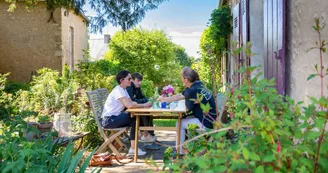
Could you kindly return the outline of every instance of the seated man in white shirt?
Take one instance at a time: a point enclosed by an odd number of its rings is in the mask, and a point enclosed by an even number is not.
[[[133,155],[134,153],[135,139],[135,126],[136,122],[135,118],[131,118],[129,113],[125,112],[126,107],[127,108],[150,107],[151,107],[151,103],[149,102],[141,104],[132,101],[126,89],[128,87],[131,85],[131,76],[130,72],[126,70],[122,70],[117,74],[116,79],[118,85],[112,90],[107,99],[104,108],[102,115],[102,126],[105,128],[117,128],[121,127],[130,126],[131,128],[130,137],[131,143],[131,147],[128,154]],[[138,155],[145,155],[145,152],[138,148]]]

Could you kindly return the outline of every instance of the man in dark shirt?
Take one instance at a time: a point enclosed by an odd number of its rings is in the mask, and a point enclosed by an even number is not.
[[[213,123],[211,122],[215,121],[216,117],[215,102],[214,98],[211,92],[205,87],[204,86],[202,82],[198,80],[196,80],[191,84],[190,88],[185,89],[182,94],[185,98],[185,103],[188,110],[187,115],[192,115],[196,117],[206,128],[213,128]],[[204,105],[209,104],[209,109],[207,110],[203,110],[200,105],[202,104]]]
[[[187,87],[181,94],[178,94],[168,98],[163,97],[159,98],[160,101],[167,102],[171,102],[184,99],[187,110],[187,113],[185,118],[181,120],[180,144],[183,144],[185,140],[186,130],[189,124],[194,124],[198,125],[198,127],[202,129],[207,128],[213,128],[213,123],[216,118],[216,110],[215,102],[214,98],[212,94],[203,84],[199,79],[198,73],[189,67],[184,67],[181,73],[181,78],[183,85]],[[183,154],[182,145],[180,147],[180,154]],[[205,105],[202,110],[201,105]],[[194,118],[190,117],[194,115]]]
[[[141,90],[141,86],[143,78],[143,77],[141,74],[137,73],[133,73],[131,77],[132,77],[132,79],[131,86],[126,89],[132,101],[138,103],[138,104],[147,103],[148,101],[148,100],[143,94]],[[141,116],[142,124],[145,126],[153,126],[153,120],[151,116]],[[152,136],[148,138],[155,138],[156,141],[156,135],[155,137],[154,131],[149,131],[149,134]],[[143,140],[143,136],[142,135],[141,140]]]

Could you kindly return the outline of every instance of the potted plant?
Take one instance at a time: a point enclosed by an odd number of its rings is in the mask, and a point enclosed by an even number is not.
[[[53,124],[50,120],[50,117],[48,116],[39,116],[38,119],[38,124],[39,122],[38,129],[40,130],[40,134],[42,134],[46,132],[50,132],[53,126]]]

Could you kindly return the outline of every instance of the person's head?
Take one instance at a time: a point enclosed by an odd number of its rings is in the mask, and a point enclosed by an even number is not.
[[[189,67],[184,67],[181,72],[181,79],[183,83],[183,85],[189,88],[195,81],[199,80],[199,76],[197,72],[191,68]]]
[[[133,73],[132,76],[132,81],[136,88],[140,88],[142,83],[143,77],[141,74],[136,72],[137,73]]]
[[[124,89],[125,88],[131,85],[131,76],[130,72],[126,70],[123,70],[119,72],[116,76],[116,80],[120,86],[121,85]]]

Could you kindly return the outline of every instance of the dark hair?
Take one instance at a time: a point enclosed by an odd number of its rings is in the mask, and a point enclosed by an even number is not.
[[[141,81],[143,80],[143,76],[139,73],[135,72],[137,73],[133,73],[132,76],[133,81],[134,80],[137,79]]]
[[[129,71],[125,70],[121,70],[116,76],[116,80],[118,83],[119,85],[121,83],[121,79],[123,79],[127,77],[130,73]]]
[[[192,83],[196,81],[197,80],[199,80],[199,76],[197,72],[191,68],[189,67],[184,67],[182,70],[182,74],[185,79],[189,79],[187,80]]]

